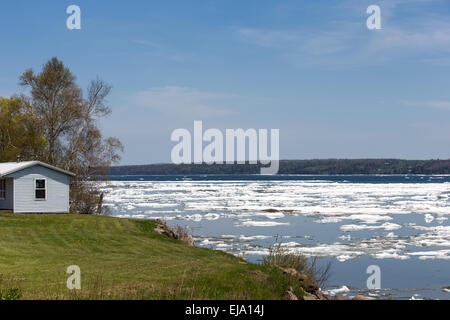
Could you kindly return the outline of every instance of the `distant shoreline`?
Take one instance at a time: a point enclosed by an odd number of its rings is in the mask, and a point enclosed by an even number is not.
[[[407,174],[416,175],[446,175],[450,174],[450,160],[412,160],[390,159],[315,159],[311,160],[281,160],[278,175],[392,175],[403,175]],[[246,164],[183,164],[179,165],[171,164],[159,164],[114,166],[109,169],[108,175],[196,175],[203,174],[226,175],[244,175],[260,174],[261,164]]]

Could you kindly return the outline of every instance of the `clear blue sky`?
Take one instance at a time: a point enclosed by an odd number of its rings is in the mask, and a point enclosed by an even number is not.
[[[406,158],[450,158],[450,1],[444,0],[266,1],[262,0],[170,1],[103,1],[41,1],[7,0],[0,3],[0,96],[9,96],[19,91],[18,77],[27,68],[38,70],[49,58],[56,56],[64,61],[78,78],[82,88],[97,75],[114,86],[109,101],[114,113],[100,124],[106,135],[114,135],[123,141],[126,150],[121,164],[140,164],[170,161],[170,152],[175,143],[170,141],[170,133],[177,128],[192,129],[194,120],[202,120],[206,128],[280,128],[280,155],[282,159],[387,157]],[[382,30],[367,30],[366,25],[366,9],[371,3],[381,6]],[[72,4],[80,5],[82,12],[82,30],[66,29],[66,8]]]

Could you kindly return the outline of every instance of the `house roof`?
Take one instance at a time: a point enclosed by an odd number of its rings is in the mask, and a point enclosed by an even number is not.
[[[75,174],[71,172],[50,165],[39,161],[26,161],[22,162],[18,162],[0,163],[0,177],[4,177],[13,173],[32,167],[38,165],[45,167],[52,170],[60,172],[66,174],[70,176],[75,176]]]

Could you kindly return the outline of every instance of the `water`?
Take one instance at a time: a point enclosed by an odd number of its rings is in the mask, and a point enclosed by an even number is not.
[[[186,226],[194,236],[198,246],[222,250],[241,256],[252,262],[259,262],[278,238],[286,250],[320,258],[321,263],[331,262],[331,275],[324,290],[342,289],[344,285],[350,290],[341,294],[352,296],[359,293],[380,298],[407,299],[450,299],[450,291],[444,287],[450,286],[450,176],[427,176],[405,175],[386,176],[368,175],[336,176],[310,176],[290,175],[280,176],[238,175],[197,175],[193,176],[113,176],[111,182],[103,187],[108,191],[105,200],[112,214],[119,217],[146,219],[165,219],[169,224]],[[378,265],[381,270],[381,290],[367,290],[366,280],[370,275],[365,272],[370,265]]]

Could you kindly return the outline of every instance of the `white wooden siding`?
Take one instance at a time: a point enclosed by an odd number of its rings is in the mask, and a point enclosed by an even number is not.
[[[69,212],[69,176],[63,173],[58,172],[39,165],[37,165],[17,172],[7,176],[13,178],[14,178],[14,213],[65,213]],[[35,179],[46,179],[46,188],[47,196],[46,200],[35,200]]]
[[[5,184],[6,190],[6,198],[4,199],[0,199],[0,210],[13,210],[13,201],[14,196],[13,183],[13,179],[9,178],[6,178]]]

